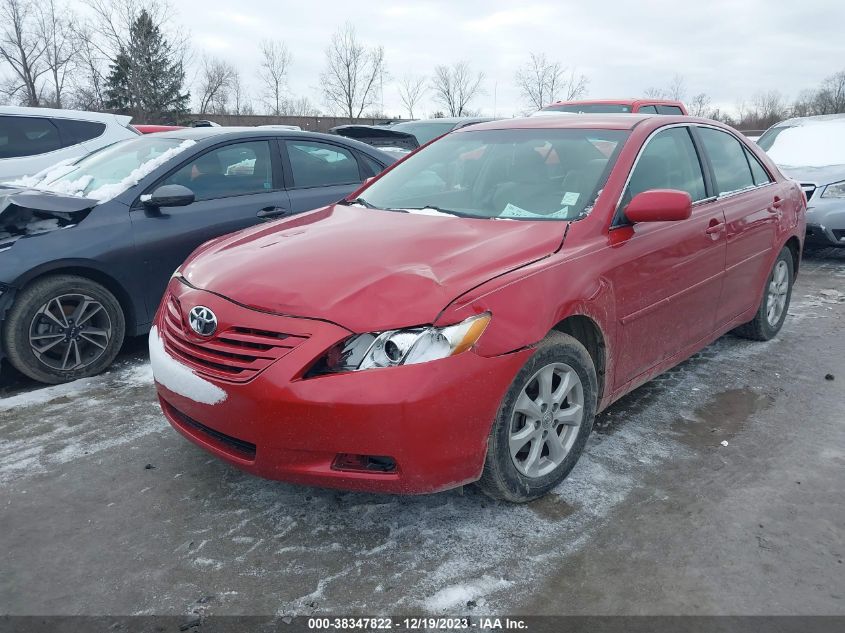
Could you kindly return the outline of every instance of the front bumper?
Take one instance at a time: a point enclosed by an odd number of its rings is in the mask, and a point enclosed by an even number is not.
[[[301,484],[365,491],[411,494],[440,491],[477,480],[483,468],[489,431],[507,388],[532,351],[528,350],[487,359],[472,352],[430,363],[302,379],[302,374],[327,348],[351,334],[345,329],[325,322],[265,314],[244,308],[210,293],[188,287],[174,279],[168,291],[176,296],[184,317],[195,304],[212,308],[219,320],[218,333],[238,321],[257,331],[294,332],[305,340],[245,381],[225,380],[193,365],[193,374],[219,389],[224,396],[200,402],[175,381],[155,379],[164,414],[175,428],[193,442],[231,464],[258,476]],[[340,470],[333,465],[340,454],[388,457],[395,460],[395,470],[388,472]],[[168,327],[163,303],[152,336]],[[172,360],[186,361],[177,350],[175,354],[162,333],[163,346]]]
[[[811,244],[829,246],[845,246],[845,200],[838,198],[825,199],[814,195],[806,215],[807,220],[806,243]]]

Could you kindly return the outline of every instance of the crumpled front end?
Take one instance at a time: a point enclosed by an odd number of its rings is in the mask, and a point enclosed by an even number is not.
[[[483,469],[488,434],[505,391],[531,350],[486,359],[471,350],[445,359],[420,364],[308,377],[306,372],[332,347],[353,333],[328,321],[275,315],[246,308],[209,292],[195,289],[174,278],[159,311],[150,337],[152,366],[163,411],[173,427],[195,443],[224,460],[255,475],[302,484],[357,490],[411,494],[440,491],[476,480]],[[217,321],[214,335],[202,337],[189,326],[191,310],[198,306],[209,309]]]
[[[85,198],[58,195],[32,190],[0,186],[0,250],[9,247],[20,238],[33,236],[69,227],[83,220],[98,201]]]

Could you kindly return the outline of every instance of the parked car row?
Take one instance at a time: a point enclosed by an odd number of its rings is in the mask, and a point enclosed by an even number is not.
[[[21,373],[51,384],[94,374],[111,364],[125,336],[149,333],[151,363],[163,411],[176,430],[221,459],[260,476],[307,484],[383,492],[426,493],[476,481],[493,498],[519,502],[537,498],[565,479],[582,452],[597,412],[731,330],[756,341],[774,338],[785,320],[803,246],[808,196],[757,145],[720,123],[657,111],[658,103],[592,102],[609,113],[589,114],[586,102],[569,114],[506,120],[438,120],[339,128],[329,135],[285,129],[198,127],[139,134],[122,121],[130,137],[0,186],[0,325],[2,352]],[[794,124],[761,139],[777,159],[780,146],[810,125]]]

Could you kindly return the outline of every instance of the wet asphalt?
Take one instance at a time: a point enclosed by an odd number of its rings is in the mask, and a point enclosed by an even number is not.
[[[773,342],[754,343],[728,335],[662,377],[628,395],[601,415],[583,457],[570,477],[546,498],[520,507],[492,502],[471,487],[427,497],[395,497],[310,489],[256,479],[214,459],[170,430],[157,408],[143,340],[130,341],[116,366],[104,376],[56,387],[39,387],[2,367],[0,389],[0,614],[241,614],[274,615],[416,613],[629,614],[845,614],[845,391],[845,251],[827,250],[804,259],[785,328]]]

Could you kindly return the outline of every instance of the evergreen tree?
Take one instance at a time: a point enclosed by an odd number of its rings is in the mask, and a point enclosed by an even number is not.
[[[185,74],[181,57],[146,10],[142,10],[131,27],[129,45],[119,51],[110,67],[110,72],[106,84],[106,107],[134,116],[136,120],[150,123],[180,121],[188,111],[190,95],[187,91],[183,93]]]

